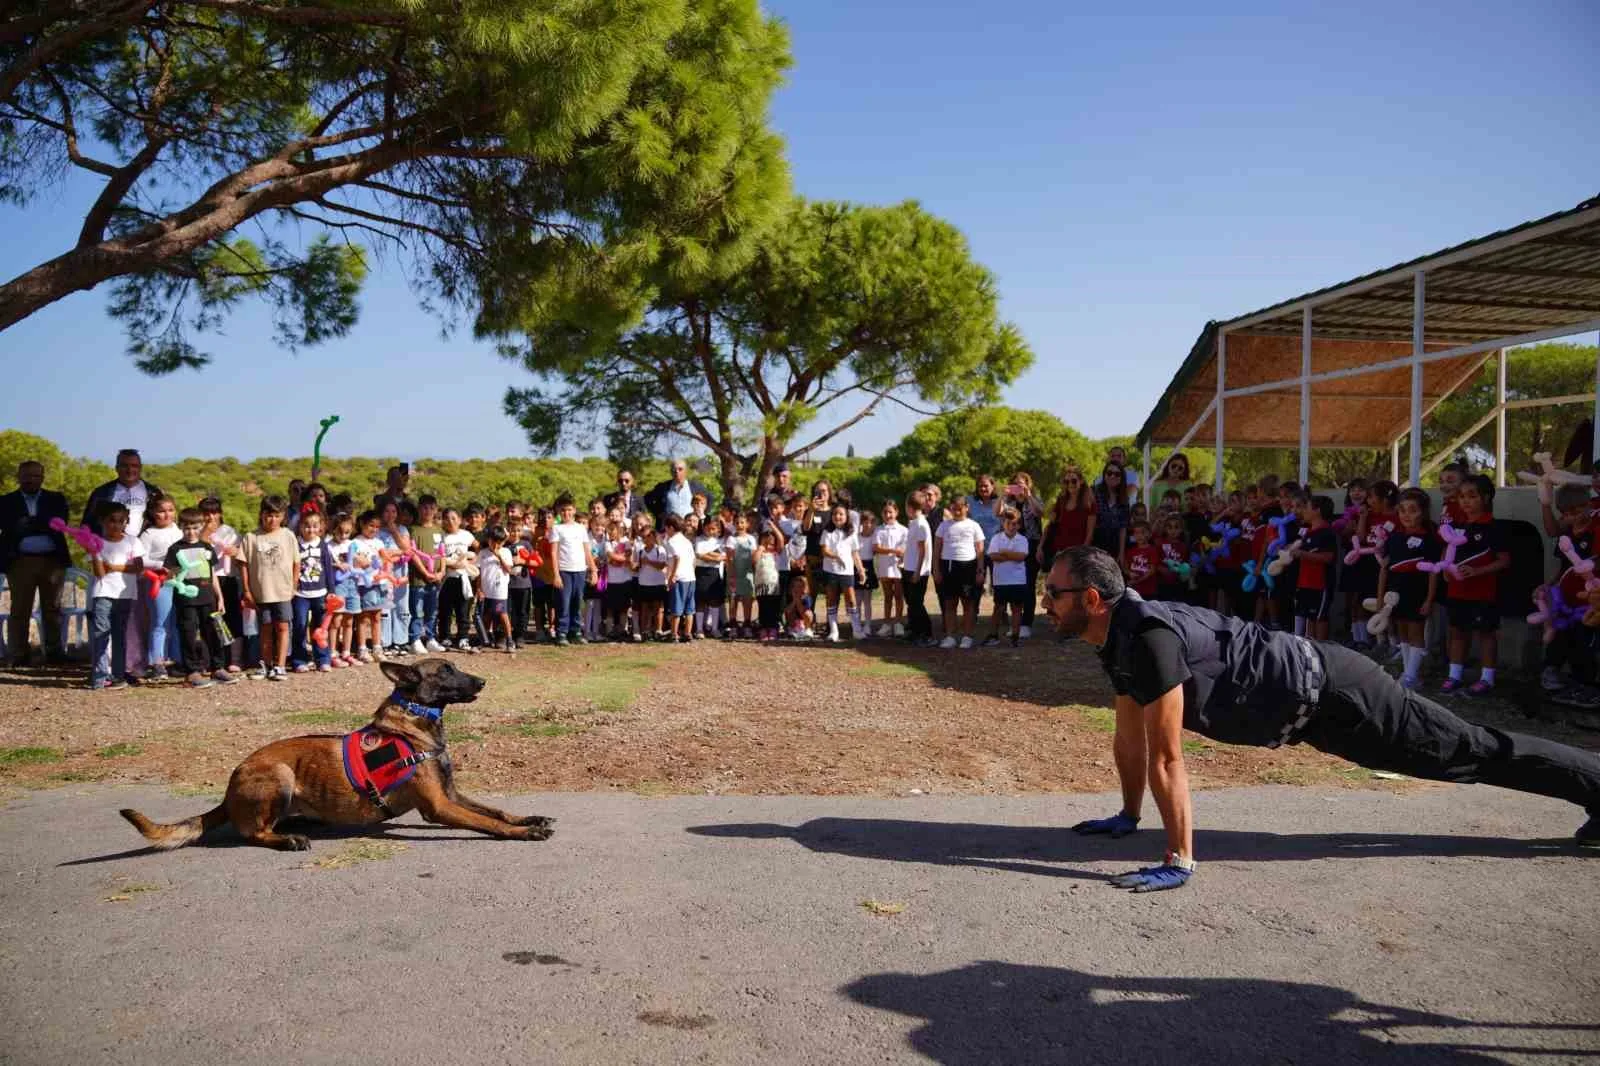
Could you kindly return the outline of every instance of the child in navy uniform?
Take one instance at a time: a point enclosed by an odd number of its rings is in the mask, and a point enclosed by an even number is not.
[[[1389,616],[1389,626],[1399,647],[1403,665],[1400,683],[1407,689],[1418,688],[1421,665],[1426,653],[1425,626],[1434,604],[1438,587],[1438,573],[1423,570],[1420,564],[1437,562],[1440,544],[1429,518],[1431,500],[1426,492],[1413,488],[1404,490],[1399,496],[1395,527],[1384,542],[1375,596],[1380,610],[1387,592],[1394,591],[1399,597]]]
[[[1333,502],[1328,496],[1315,496],[1301,502],[1301,516],[1306,528],[1301,543],[1294,553],[1299,564],[1295,596],[1295,633],[1321,641],[1328,639],[1329,615],[1332,602],[1332,566],[1338,547],[1337,537],[1332,528]]]
[[[1480,474],[1464,478],[1457,495],[1457,504],[1465,521],[1460,530],[1467,535],[1467,541],[1457,549],[1454,562],[1458,575],[1447,582],[1449,626],[1449,673],[1440,691],[1449,694],[1461,691],[1470,696],[1488,695],[1495,683],[1500,615],[1498,606],[1499,574],[1510,566],[1510,556],[1503,536],[1491,513],[1495,489],[1491,479]],[[1476,641],[1482,664],[1480,678],[1464,688],[1464,667],[1469,645]]]

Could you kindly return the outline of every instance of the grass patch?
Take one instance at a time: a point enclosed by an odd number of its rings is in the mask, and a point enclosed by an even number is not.
[[[874,679],[904,679],[924,676],[925,672],[917,667],[909,664],[894,662],[878,662],[850,668],[848,673],[853,676]]]
[[[685,795],[695,791],[666,781],[652,780],[643,780],[635,783],[629,787],[629,791],[644,798],[659,798],[677,795]]]
[[[198,784],[188,783],[179,783],[169,787],[168,791],[173,795],[180,798],[202,798],[219,803],[223,795],[218,786],[207,783]]]
[[[49,781],[64,784],[93,782],[103,780],[106,775],[95,771],[76,771],[70,770],[50,774]]]
[[[572,724],[550,721],[513,724],[507,728],[508,732],[519,736],[537,738],[565,736],[581,732],[583,727]]]
[[[1058,709],[1073,713],[1080,722],[1092,731],[1108,733],[1114,733],[1116,728],[1116,718],[1115,711],[1109,708],[1080,705],[1069,705]]]
[[[301,869],[342,869],[368,862],[388,860],[408,849],[406,844],[371,840],[354,842],[337,851],[317,858],[301,865]]]
[[[1258,776],[1261,781],[1268,784],[1291,785],[1306,785],[1312,783],[1315,774],[1306,768],[1289,766],[1270,766],[1262,769],[1258,772]]]
[[[470,743],[483,741],[484,737],[480,734],[467,732],[454,735],[448,739],[456,743]]]
[[[1191,739],[1186,739],[1181,742],[1182,751],[1187,754],[1202,754],[1209,753],[1215,750],[1214,745],[1204,741]]]
[[[861,902],[860,906],[870,914],[883,917],[898,915],[906,910],[907,904],[903,902],[896,902],[882,901],[869,898]]]
[[[64,752],[59,749],[47,747],[10,747],[0,749],[0,767],[45,764],[61,761],[64,757]]]
[[[142,746],[132,743],[118,743],[100,749],[94,754],[101,759],[109,759],[127,757],[142,754],[143,750]]]
[[[369,717],[348,712],[329,710],[315,710],[284,714],[285,721],[295,724],[321,726],[332,726],[345,729],[353,730],[370,721]]]

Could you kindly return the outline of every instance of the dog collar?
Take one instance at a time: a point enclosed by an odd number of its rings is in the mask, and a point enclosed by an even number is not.
[[[434,722],[440,721],[444,712],[442,708],[436,708],[424,706],[406,699],[397,693],[393,693],[390,699],[392,703],[415,715],[426,718]]]

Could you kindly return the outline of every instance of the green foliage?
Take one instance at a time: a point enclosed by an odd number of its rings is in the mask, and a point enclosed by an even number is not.
[[[978,474],[991,473],[1003,482],[1018,470],[1032,474],[1037,490],[1048,499],[1066,465],[1073,462],[1086,471],[1098,471],[1106,450],[1047,412],[996,406],[951,413],[925,421],[871,464],[866,473],[851,484],[859,500],[899,499],[916,486],[929,481],[939,484],[947,495],[971,493]]]
[[[19,464],[25,461],[39,461],[45,465],[45,487],[65,493],[69,502],[69,513],[76,518],[93,488],[115,476],[113,468],[107,464],[69,457],[57,445],[41,437],[15,430],[0,430],[0,491],[9,491],[16,487],[15,475]]]
[[[1592,345],[1568,343],[1541,343],[1507,352],[1507,400],[1515,400],[1587,393],[1595,390],[1597,348]],[[1511,471],[1535,469],[1531,456],[1537,452],[1552,452],[1559,466],[1569,442],[1579,424],[1593,415],[1592,403],[1510,410],[1507,416],[1506,460]],[[1440,404],[1425,422],[1423,437],[1425,458],[1432,458],[1494,406],[1497,374],[1496,360],[1490,359],[1466,386]],[[1495,449],[1495,425],[1491,421],[1457,451],[1474,465],[1492,468]]]
[[[73,292],[113,282],[112,314],[124,322],[136,365],[152,375],[205,365],[209,358],[192,340],[249,297],[273,307],[279,343],[292,347],[343,335],[354,325],[367,259],[357,240],[399,253],[429,304],[497,320],[532,287],[598,270],[637,282],[669,279],[746,248],[787,196],[780,141],[766,128],[766,105],[789,60],[786,33],[754,0],[495,0],[266,3],[156,2],[66,4],[32,1],[0,32],[0,199],[26,204],[75,166],[101,179],[74,248],[0,286],[0,330]],[[626,317],[641,305],[625,302],[611,310]]]
[[[778,225],[766,231],[752,259],[683,257],[668,279],[607,275],[604,263],[536,290],[504,328],[523,332],[525,343],[505,346],[538,379],[534,387],[509,390],[504,404],[536,449],[551,453],[564,443],[587,447],[603,429],[614,453],[671,441],[709,452],[720,465],[723,494],[747,498],[746,482],[764,478],[779,461],[808,453],[892,399],[915,398],[943,409],[990,402],[1031,363],[1031,354],[1014,327],[999,321],[994,276],[974,261],[961,232],[912,203],[878,207],[796,201]],[[826,413],[831,428],[811,429]],[[645,306],[642,322],[629,309]]]

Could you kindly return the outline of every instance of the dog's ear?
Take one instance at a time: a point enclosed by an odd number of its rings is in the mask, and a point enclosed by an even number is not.
[[[408,665],[388,661],[380,662],[380,671],[399,688],[408,691],[415,691],[421,682],[422,678],[418,670]]]

